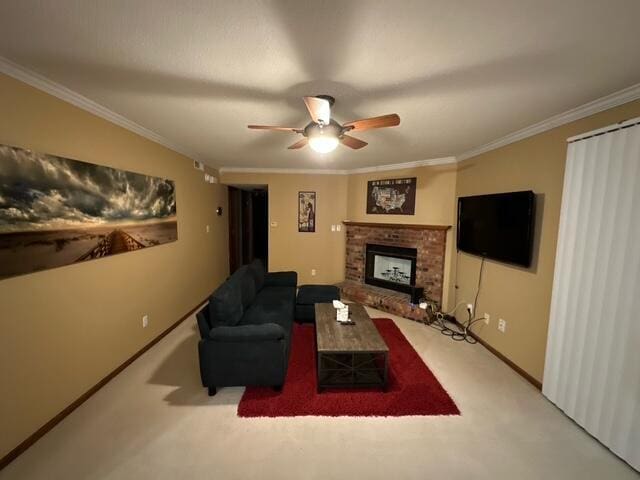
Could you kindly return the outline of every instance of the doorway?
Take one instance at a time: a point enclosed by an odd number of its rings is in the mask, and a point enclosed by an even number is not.
[[[251,186],[237,185],[228,187],[229,203],[229,250],[230,272],[234,272],[242,265],[250,263],[256,259],[260,259],[267,269],[268,265],[268,191],[266,186]]]

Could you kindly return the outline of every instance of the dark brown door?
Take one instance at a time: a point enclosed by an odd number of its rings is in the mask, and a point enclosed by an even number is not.
[[[238,269],[242,264],[242,199],[241,190],[234,187],[228,187],[229,223],[229,265],[231,273]]]
[[[228,190],[229,198],[229,250],[230,272],[237,270],[241,265],[250,263],[257,258],[263,261],[264,265],[268,265],[267,257],[268,247],[268,194],[266,189],[255,189],[247,190],[229,186]]]
[[[253,228],[253,213],[252,192],[243,190],[241,199],[242,203],[242,210],[241,214],[242,218],[242,263],[247,264],[253,261],[253,239],[254,235]]]

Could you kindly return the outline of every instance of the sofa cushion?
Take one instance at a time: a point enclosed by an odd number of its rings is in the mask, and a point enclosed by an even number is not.
[[[250,306],[255,299],[256,295],[256,287],[254,278],[247,268],[245,272],[239,279],[241,291],[242,305],[245,310]]]
[[[338,300],[340,297],[339,288],[333,285],[304,285],[299,288],[296,303],[302,305],[311,305],[317,303],[330,303],[334,300]]]
[[[211,327],[222,325],[233,326],[239,323],[243,315],[243,308],[240,288],[237,281],[230,278],[221,285],[211,296],[209,302],[209,322]]]
[[[256,295],[255,282],[253,276],[249,272],[248,265],[243,265],[234,272],[229,278],[227,282],[235,283],[239,288],[241,296],[241,302],[245,311],[253,301]]]
[[[252,305],[242,318],[241,325],[251,325],[274,324],[279,325],[283,330],[287,351],[288,351],[293,325],[294,312],[295,308],[293,304],[290,303],[279,306],[271,305]]]
[[[256,259],[251,263],[250,263],[248,267],[250,272],[253,276],[255,282],[256,292],[259,292],[264,286],[266,273],[264,265],[260,259]]]
[[[271,303],[266,303],[254,302],[248,310],[244,314],[240,323],[241,325],[245,325],[269,323],[274,323],[283,327],[288,334],[292,326],[294,317],[294,312],[295,308],[293,302]]]
[[[280,340],[286,337],[285,331],[280,325],[272,323],[264,323],[257,325],[240,325],[232,327],[226,326],[221,326],[211,329],[208,336],[213,340],[224,342],[253,342]]]
[[[295,288],[289,287],[264,287],[256,296],[254,303],[257,304],[265,304],[276,305],[284,303],[286,304],[291,303],[295,303],[295,295],[296,293]]]

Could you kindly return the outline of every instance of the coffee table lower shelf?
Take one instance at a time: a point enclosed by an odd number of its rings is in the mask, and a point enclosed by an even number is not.
[[[325,388],[381,388],[386,391],[388,372],[388,352],[318,352],[317,361],[318,393]]]

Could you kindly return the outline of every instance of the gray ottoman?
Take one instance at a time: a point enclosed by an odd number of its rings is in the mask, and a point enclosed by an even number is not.
[[[298,322],[303,322],[307,323],[315,321],[315,303],[329,303],[340,298],[340,293],[339,288],[333,285],[303,285],[298,289],[295,311],[296,315],[295,317]]]

